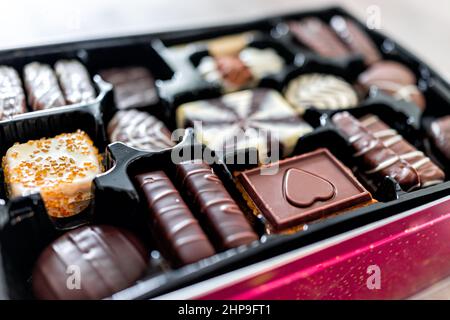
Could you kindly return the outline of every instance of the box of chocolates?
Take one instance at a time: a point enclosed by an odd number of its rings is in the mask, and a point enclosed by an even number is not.
[[[418,58],[386,36],[369,29],[340,7],[280,16],[228,26],[69,43],[0,52],[0,150],[2,158],[0,221],[0,292],[10,299],[149,299],[215,277],[257,266],[261,263],[388,220],[392,223],[404,212],[422,213],[418,209],[445,198],[449,193],[450,137],[450,85]],[[260,297],[231,287],[209,297]],[[382,298],[403,298],[415,293],[412,284]],[[295,295],[293,290],[284,298],[334,298],[323,293]],[[419,285],[430,284],[444,273],[424,273]],[[345,248],[362,246],[368,238],[351,238]],[[298,261],[314,261],[314,255],[303,255]],[[252,289],[262,283],[258,279],[244,286]],[[405,252],[414,251],[414,244],[401,246]],[[378,232],[372,243],[386,239]],[[428,252],[438,248],[429,241]],[[436,235],[445,241],[447,233]],[[270,292],[260,296],[271,299]],[[429,265],[431,271],[440,265]]]

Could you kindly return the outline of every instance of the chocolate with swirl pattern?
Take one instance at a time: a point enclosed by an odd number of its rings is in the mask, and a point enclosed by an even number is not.
[[[426,187],[440,183],[444,181],[445,177],[444,173],[428,158],[421,152],[411,145],[400,135],[394,130],[389,127],[376,116],[370,115],[358,120],[352,116],[347,112],[342,112],[334,116],[332,120],[337,127],[347,138],[352,145],[356,152],[353,157],[360,158],[365,165],[365,173],[369,175],[374,175],[381,179],[386,176],[391,177],[399,183],[403,190],[408,191]]]
[[[0,120],[8,119],[15,115],[24,113],[26,110],[25,95],[23,91],[22,84],[19,76],[17,72],[13,68],[6,66],[0,66]]]
[[[43,64],[36,62],[28,63],[24,68],[24,79],[25,85],[28,95],[29,104],[33,110],[42,110],[62,106],[66,104],[63,94],[59,86],[55,73],[49,65]]]
[[[141,190],[149,209],[151,218],[151,223],[162,240],[161,244],[164,248],[175,266],[183,266],[200,260],[215,254],[213,247],[197,221],[166,174],[162,170],[138,175],[135,177]]]
[[[240,209],[225,188],[223,184],[209,165],[204,162],[197,160],[192,160],[177,164],[177,178],[198,211],[211,231],[212,236],[217,239],[217,246],[219,250],[224,250],[248,244],[258,239],[258,237],[251,227],[249,223]]]

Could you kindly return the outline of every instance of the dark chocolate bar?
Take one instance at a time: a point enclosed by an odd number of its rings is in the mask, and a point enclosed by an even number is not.
[[[24,81],[28,96],[28,100],[29,104],[33,110],[42,110],[62,106],[66,104],[63,94],[61,91],[55,74],[50,66],[36,62],[32,62],[24,67]]]
[[[95,99],[96,95],[95,89],[92,85],[89,73],[83,65],[76,60],[61,60],[55,63],[55,69],[57,76],[66,100],[68,104],[73,104],[89,102]]]
[[[25,95],[23,91],[22,84],[20,78],[18,74],[13,68],[5,66],[0,66],[0,120],[11,118],[12,116],[26,112],[26,106]]]
[[[450,161],[450,116],[446,116],[434,121],[431,125],[430,135],[434,144],[443,155]]]
[[[173,259],[176,266],[184,265],[195,262],[215,254],[213,247],[205,234],[167,175],[161,171],[151,172],[137,175],[136,179],[141,190],[146,203],[150,211],[155,230],[161,238],[161,245],[165,247],[170,255],[169,259]]]
[[[381,121],[378,117],[371,115],[358,120],[346,112],[337,114],[333,117],[333,121],[337,127],[347,138],[352,145],[356,152],[354,157],[361,158],[365,166],[365,173],[368,175],[375,175],[381,179],[386,176],[393,177],[405,191],[411,191],[419,188],[423,188],[443,182],[445,178],[443,171],[438,167],[427,157],[410,144],[400,135],[394,130]]]
[[[177,164],[177,178],[181,183],[182,188],[193,202],[201,217],[203,217],[210,230],[212,235],[217,238],[219,249],[223,250],[248,244],[258,239],[258,237],[252,229],[242,212],[225,188],[220,179],[216,176],[211,167],[207,164],[198,160],[193,160]]]

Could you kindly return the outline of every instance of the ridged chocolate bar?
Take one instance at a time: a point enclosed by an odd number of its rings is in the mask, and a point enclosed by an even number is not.
[[[371,115],[358,120],[346,112],[337,114],[333,117],[333,121],[338,128],[347,138],[352,145],[356,152],[354,157],[358,158],[362,158],[366,166],[365,173],[369,175],[376,175],[380,178],[387,176],[391,177],[396,180],[405,191],[410,191],[416,189],[430,186],[443,182],[445,178],[443,171],[438,167],[427,157],[410,144],[400,135],[375,116]]]
[[[209,165],[203,162],[193,160],[184,162],[177,164],[177,178],[180,182],[183,189],[193,201],[196,208],[201,215],[217,240],[219,249],[227,249],[250,243],[258,239],[258,237],[246,219],[243,213],[229,194],[220,180]]]
[[[62,88],[66,100],[68,104],[76,104],[78,103],[89,102],[95,99],[96,93],[91,83],[90,75],[84,66],[79,62],[75,60],[60,60],[55,65],[55,70]]]
[[[7,119],[15,115],[20,114],[26,112],[26,108],[25,95],[23,91],[22,84],[19,76],[13,68],[5,66],[0,66],[0,120]]]
[[[175,265],[180,266],[195,262],[215,254],[213,247],[191,212],[166,174],[161,171],[156,171],[135,176],[150,211],[154,227],[162,238],[161,244],[166,248]]]
[[[62,106],[66,104],[64,97],[59,87],[58,81],[55,74],[49,65],[33,62],[25,66],[24,71],[24,81],[28,96],[29,104],[33,110],[42,110]]]

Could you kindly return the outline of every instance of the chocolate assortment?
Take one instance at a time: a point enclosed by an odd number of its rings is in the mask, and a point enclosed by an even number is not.
[[[2,255],[10,298],[59,299],[150,298],[339,234],[434,201],[448,194],[449,180],[446,165],[450,162],[449,129],[450,86],[439,75],[389,38],[367,29],[340,8],[265,19],[242,25],[198,30],[60,45],[36,52],[25,48],[23,56],[0,55],[0,136],[4,187],[0,195],[7,203],[0,208],[7,213],[1,228]],[[81,271],[80,284],[69,276]]]

